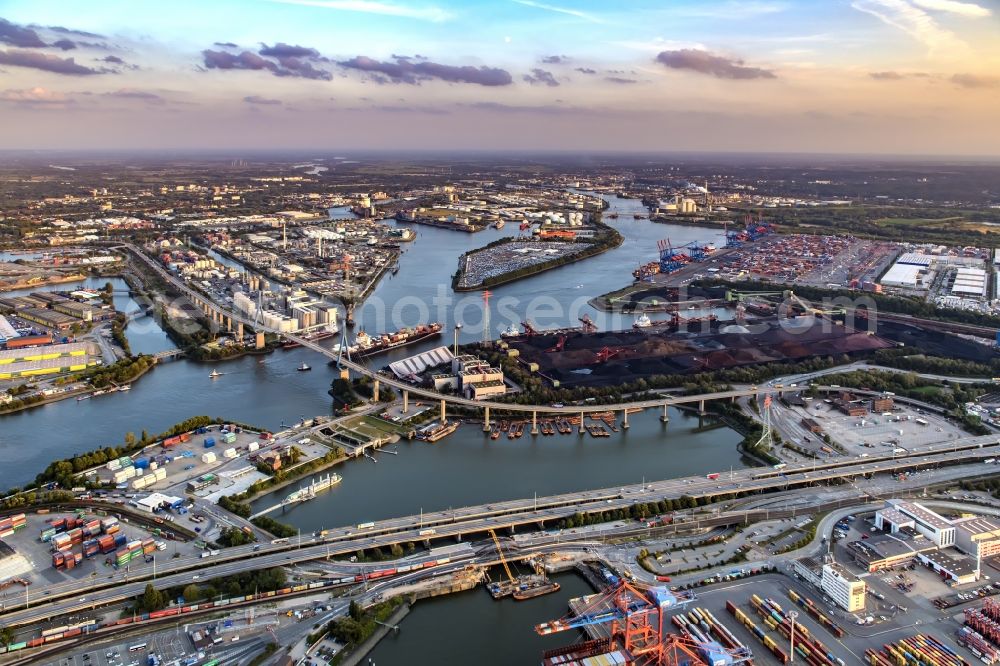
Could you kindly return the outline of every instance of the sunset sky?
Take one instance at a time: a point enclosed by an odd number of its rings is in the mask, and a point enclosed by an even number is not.
[[[1000,0],[122,0],[0,0],[0,148],[457,149],[831,152],[1000,156]]]

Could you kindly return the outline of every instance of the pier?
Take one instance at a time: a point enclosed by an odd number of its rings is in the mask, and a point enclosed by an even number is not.
[[[302,488],[291,493],[280,502],[264,509],[250,516],[248,520],[252,520],[282,508],[311,500],[315,498],[318,493],[331,487],[340,482],[341,478],[338,474],[330,474],[318,480],[313,479],[308,487]]]

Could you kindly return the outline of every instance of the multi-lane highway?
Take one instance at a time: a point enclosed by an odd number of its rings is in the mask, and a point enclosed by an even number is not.
[[[627,508],[636,503],[657,502],[664,499],[711,497],[742,493],[765,492],[818,483],[826,480],[962,463],[981,466],[984,459],[1000,457],[1000,447],[995,436],[963,438],[910,451],[905,454],[791,464],[781,469],[753,468],[699,477],[687,477],[634,485],[583,491],[542,498],[527,498],[401,517],[327,530],[319,536],[307,536],[278,543],[226,549],[214,557],[181,557],[159,566],[157,586],[182,585],[197,579],[207,579],[244,572],[249,564],[258,569],[351,554],[359,550],[443,538],[457,540],[492,529],[499,531],[525,526],[536,529],[577,513],[592,513]],[[128,582],[102,583],[81,591],[78,581],[32,591],[32,607],[10,604],[0,621],[9,626],[37,622],[53,615],[85,611],[97,606],[122,601],[142,592],[150,575],[135,576]]]

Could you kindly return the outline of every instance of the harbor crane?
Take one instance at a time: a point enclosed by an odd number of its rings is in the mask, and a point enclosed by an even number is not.
[[[589,315],[585,313],[579,320],[583,326],[583,331],[586,333],[592,333],[597,331],[597,325],[593,321]]]
[[[613,358],[621,353],[622,349],[612,349],[608,347],[604,347],[595,354],[595,363],[604,363]]]
[[[750,657],[745,651],[728,649],[714,641],[703,642],[665,631],[666,613],[696,600],[693,592],[675,593],[662,586],[656,586],[643,590],[624,580],[616,580],[611,587],[589,599],[586,606],[578,613],[538,625],[534,628],[539,635],[547,635],[597,625],[605,625],[609,638],[586,641],[578,644],[548,651],[543,656],[543,664],[555,664],[615,652],[621,653],[625,664],[632,666],[731,666],[749,661]]]
[[[503,553],[502,547],[498,538],[494,530],[490,528],[489,533],[493,540],[498,554],[499,559],[512,586],[518,584],[507,561]]]
[[[567,339],[565,335],[560,335],[555,345],[545,350],[548,353],[552,353],[559,352],[563,351],[565,343]]]

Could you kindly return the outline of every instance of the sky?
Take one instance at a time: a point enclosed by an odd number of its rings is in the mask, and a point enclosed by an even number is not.
[[[1000,156],[1000,0],[0,0],[0,149],[187,149],[625,151],[780,152]]]

